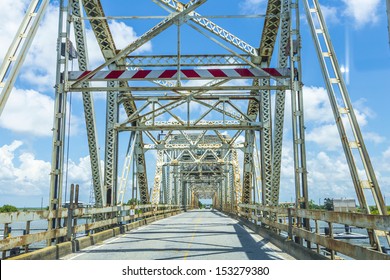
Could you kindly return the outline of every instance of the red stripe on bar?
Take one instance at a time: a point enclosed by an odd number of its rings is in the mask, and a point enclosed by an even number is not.
[[[113,70],[104,78],[107,79],[116,79],[120,77],[125,71],[126,70]]]
[[[263,68],[261,69],[268,73],[272,76],[282,76],[281,73],[280,73],[274,68]]]
[[[201,76],[194,70],[182,70],[181,72],[188,78],[198,78]]]
[[[151,71],[152,70],[138,70],[135,74],[131,79],[142,79],[146,77]]]
[[[77,79],[77,80],[81,79],[90,73],[92,71],[84,71]],[[90,76],[89,80],[91,78]]]
[[[166,70],[162,72],[158,78],[172,78],[177,72],[177,70]]]
[[[222,70],[218,69],[208,69],[209,73],[215,77],[227,77],[227,76]]]
[[[239,69],[234,69],[240,76],[245,77],[253,77],[254,75],[249,69],[245,68],[237,68]]]

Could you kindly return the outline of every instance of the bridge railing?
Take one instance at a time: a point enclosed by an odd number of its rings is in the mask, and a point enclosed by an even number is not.
[[[379,236],[385,240],[390,232],[390,216],[386,215],[371,215],[355,213],[326,211],[276,207],[246,204],[240,204],[240,216],[247,218],[250,222],[267,227],[288,240],[292,240],[304,246],[300,240],[307,240],[306,245],[309,249],[326,255],[333,259],[346,256],[353,259],[384,260],[390,260],[390,256],[371,247],[367,244],[350,241],[354,238],[367,238],[361,234],[346,233],[339,235],[334,233],[334,227],[344,227],[348,230],[353,227],[368,230],[365,232],[375,231]],[[310,226],[310,231],[305,227],[301,221],[305,219]],[[320,233],[320,227],[325,229],[324,233]],[[338,253],[343,255],[337,256]]]
[[[45,247],[48,240],[56,240],[57,243],[74,239],[80,236],[84,236],[92,233],[97,230],[133,222],[153,217],[178,211],[181,207],[174,205],[155,205],[150,204],[144,205],[126,206],[128,205],[98,208],[77,208],[73,209],[63,208],[51,211],[47,210],[27,211],[4,213],[0,213],[0,225],[3,226],[3,238],[0,242],[0,249],[3,259],[10,255],[28,252],[31,244],[39,244],[38,247]],[[48,221],[56,218],[60,227],[52,230],[47,230]],[[96,219],[97,216],[104,217],[103,219]]]

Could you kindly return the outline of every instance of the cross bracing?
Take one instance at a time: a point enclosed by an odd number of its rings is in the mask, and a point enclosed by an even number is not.
[[[200,199],[209,198],[221,208],[250,218],[250,206],[242,213],[239,204],[261,203],[265,206],[279,206],[279,200],[286,97],[291,97],[291,113],[294,171],[294,208],[307,209],[309,200],[306,155],[301,61],[300,2],[303,2],[325,80],[335,119],[352,178],[352,186],[356,191],[360,206],[366,214],[370,213],[366,198],[368,189],[381,214],[385,214],[384,201],[343,80],[318,1],[269,0],[263,25],[255,27],[261,30],[259,49],[227,29],[196,12],[198,8],[207,5],[207,0],[192,0],[185,3],[175,0],[153,0],[167,15],[140,36],[120,49],[116,46],[101,0],[61,0],[58,42],[62,43],[58,53],[51,181],[50,210],[61,208],[62,198],[66,104],[67,93],[78,92],[82,94],[96,206],[111,206],[124,203],[128,181],[132,178],[132,191],[136,190],[141,203],[191,205]],[[101,172],[94,104],[91,92],[106,95],[106,121],[104,129],[104,168]],[[183,53],[182,46],[188,27],[209,41],[211,50],[218,49],[216,53]],[[173,29],[177,30],[177,38],[169,38],[172,44],[169,54],[154,51],[149,55],[140,55],[135,52],[149,42]],[[98,66],[90,67],[88,61],[88,47],[85,40],[86,24],[91,27],[104,59]],[[71,45],[76,48],[79,68],[76,72],[69,67]],[[376,231],[369,230],[371,246],[381,251]],[[309,228],[304,219],[297,219],[297,226]],[[264,213],[263,217],[276,221],[277,216]],[[122,145],[128,147],[124,156],[120,154]],[[358,164],[364,167],[364,175],[359,174]],[[156,159],[148,161],[148,155],[153,153]],[[61,227],[53,218],[52,227]],[[70,43],[74,32],[76,43]],[[62,45],[68,47],[61,53]],[[120,179],[117,173],[122,169]],[[119,160],[124,157],[124,163]]]

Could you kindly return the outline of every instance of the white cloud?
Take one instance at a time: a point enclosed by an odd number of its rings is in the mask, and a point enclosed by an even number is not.
[[[333,151],[336,150],[341,149],[341,142],[331,107],[326,89],[321,87],[316,87],[304,86],[303,90],[306,133],[306,140],[309,142],[314,142],[322,148]],[[363,132],[363,138],[376,144],[382,143],[385,139],[380,134],[367,130],[368,124],[370,119],[375,118],[375,113],[366,104],[366,99],[358,99],[353,105],[356,118],[361,129],[365,128]],[[343,123],[349,138],[352,142],[353,135],[346,115],[342,115]],[[286,108],[286,114],[291,114],[290,103],[287,99]],[[287,122],[287,127],[289,128],[289,122]]]
[[[50,97],[33,90],[26,90],[14,88],[8,100],[0,119],[0,127],[1,127],[20,133],[28,133],[29,135],[40,136],[52,136],[54,100]],[[82,121],[77,116],[71,115],[71,134],[77,134],[79,130],[79,126]]]
[[[49,187],[49,183],[50,163],[36,159],[32,153],[26,152],[20,152],[19,148],[23,145],[22,141],[15,140],[11,144],[0,147],[0,161],[1,165],[0,174],[0,194],[5,195],[20,195],[24,196],[39,195],[48,193]],[[17,157],[18,164],[15,163]]]
[[[338,12],[336,7],[332,7],[323,5],[321,5],[321,10],[325,18],[325,21],[328,23],[339,23],[340,21],[338,16]]]
[[[19,27],[19,25],[24,15],[24,11],[27,7],[30,1],[26,0],[15,1],[13,0],[2,0],[0,6],[0,16],[1,20],[0,29],[0,63],[5,56],[9,46],[11,43]]]
[[[129,26],[122,22],[112,21],[110,22],[109,23],[110,29],[116,45],[116,48],[120,49],[125,47],[138,38],[137,34],[136,33],[133,28],[134,27]],[[148,52],[152,50],[152,45],[150,41],[149,41],[136,50],[134,53],[137,54],[144,52]]]
[[[56,67],[56,50],[58,27],[58,8],[51,5],[49,5],[41,22],[22,68],[21,75],[22,80],[27,82],[40,90],[53,90],[53,86],[55,85]]]
[[[35,199],[30,202],[30,198],[38,196],[38,198],[45,197],[45,205],[49,194],[51,163],[43,160],[37,159],[33,153],[23,150],[23,141],[16,140],[8,145],[4,145],[0,147],[0,198],[5,198],[18,197],[15,201],[16,206],[38,206],[40,199]],[[90,158],[87,156],[79,158],[78,162],[69,159],[68,182],[68,187],[71,183],[80,184],[80,200],[87,202],[89,197],[91,182],[91,177]],[[0,199],[0,205],[11,202]]]
[[[58,22],[58,4],[55,6],[51,4],[47,9],[33,41],[20,73],[21,82],[26,82],[40,90],[52,90],[55,83],[56,69]],[[0,17],[2,21],[0,28],[0,60],[4,57],[22,20],[29,1],[25,0],[21,1],[3,0],[0,5]],[[122,48],[137,39],[138,37],[133,28],[122,22],[110,21],[109,25],[117,48]],[[95,67],[103,62],[103,57],[92,30],[87,27],[86,32],[88,51],[88,55],[90,62],[90,67]],[[152,47],[151,42],[147,42],[133,53],[138,54],[151,51]],[[70,69],[78,69],[77,61],[69,65]],[[72,30],[71,35],[71,41],[75,44],[74,34]]]
[[[383,157],[386,159],[390,159],[390,147],[388,147],[386,151],[383,152]]]
[[[304,98],[304,103],[305,121],[309,122],[313,122],[317,124],[328,123],[334,121],[333,113],[331,109],[327,92],[325,88],[319,87],[314,87],[306,86],[303,88]]]
[[[34,90],[23,90],[14,88],[10,96],[0,119],[0,126],[21,133],[27,133],[39,136],[48,136],[52,135],[53,109],[54,103],[53,99]]]
[[[341,149],[341,144],[340,139],[337,128],[335,124],[327,124],[325,125],[319,126],[314,128],[308,132],[307,132],[306,136],[306,140],[310,142],[310,141],[315,143],[329,150],[336,150]]]
[[[310,182],[309,189],[312,193],[308,195],[312,196],[314,191],[316,194],[320,193],[324,197],[343,197],[347,196],[351,197],[355,197],[352,181],[349,175],[349,169],[343,154],[339,155],[326,153],[327,152],[319,152],[308,160],[308,179]]]
[[[358,26],[361,26],[365,24],[370,24],[378,22],[378,11],[379,5],[381,1],[379,0],[341,0],[346,4],[346,9],[345,13],[354,19]]]
[[[384,142],[385,140],[386,139],[382,136],[376,133],[372,132],[365,132],[363,136],[365,140],[368,140],[376,144],[379,144]]]
[[[253,14],[262,12],[265,13],[266,11],[266,5],[265,5],[267,1],[265,0],[243,0],[239,5],[240,9],[242,13],[248,13]]]

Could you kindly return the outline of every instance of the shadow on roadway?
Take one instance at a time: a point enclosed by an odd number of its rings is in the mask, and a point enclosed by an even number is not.
[[[276,253],[281,252],[278,248],[273,249],[267,246],[269,240],[256,241],[248,231],[227,216],[217,211],[194,210],[186,213],[195,213],[199,212],[206,213],[207,216],[197,217],[203,221],[197,224],[195,219],[193,223],[181,223],[180,221],[189,217],[166,219],[164,223],[158,222],[150,224],[147,228],[139,228],[138,230],[130,232],[118,239],[102,247],[87,252],[94,259],[93,255],[98,254],[109,254],[122,253],[121,259],[126,256],[130,259],[151,259],[144,256],[148,255],[155,259],[159,260],[188,259],[208,259],[208,258],[224,260],[227,257],[244,254],[248,260],[266,260],[283,259]],[[213,223],[215,218],[222,219],[218,223]]]

